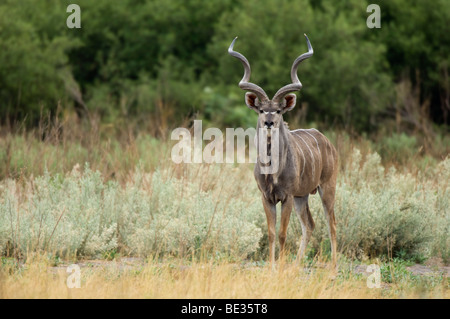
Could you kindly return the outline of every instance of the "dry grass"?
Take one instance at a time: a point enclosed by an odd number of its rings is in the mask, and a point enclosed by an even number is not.
[[[380,288],[368,289],[365,276],[348,273],[341,273],[336,277],[334,272],[326,268],[318,268],[300,269],[293,264],[287,263],[273,271],[269,266],[240,265],[228,263],[196,262],[187,265],[181,260],[174,260],[161,263],[151,261],[138,267],[121,268],[117,267],[81,267],[81,288],[68,289],[66,282],[69,275],[65,272],[65,267],[53,268],[43,259],[35,259],[16,270],[4,268],[0,272],[0,298],[182,298],[254,298],[258,299],[285,298],[450,298],[449,290],[444,283],[429,289],[414,287],[406,288],[396,284],[384,285]]]

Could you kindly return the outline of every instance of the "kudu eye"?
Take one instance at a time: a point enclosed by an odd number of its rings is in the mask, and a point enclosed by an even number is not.
[[[282,110],[277,110],[278,115],[281,111]]]
[[[261,108],[260,113],[263,113],[263,110]]]

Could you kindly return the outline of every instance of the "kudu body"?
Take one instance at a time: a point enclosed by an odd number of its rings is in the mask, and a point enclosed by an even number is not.
[[[262,200],[267,219],[270,261],[273,266],[275,259],[276,219],[276,204],[281,201],[282,205],[281,218],[281,223],[278,236],[280,244],[280,257],[284,252],[287,230],[293,206],[301,222],[302,237],[297,257],[298,262],[302,261],[307,246],[315,226],[308,204],[309,194],[315,194],[317,190],[321,198],[328,227],[331,244],[333,266],[336,265],[336,225],[334,211],[335,194],[338,165],[338,159],[336,149],[324,135],[315,129],[301,129],[290,131],[283,120],[283,114],[295,107],[296,95],[291,93],[301,89],[302,85],[297,76],[297,70],[299,63],[313,54],[313,48],[305,34],[309,51],[295,60],[291,69],[291,77],[292,83],[281,88],[270,101],[263,89],[255,84],[249,82],[251,73],[249,63],[243,55],[233,50],[235,38],[228,50],[229,54],[237,58],[242,62],[245,71],[244,76],[239,84],[242,89],[248,91],[245,96],[245,100],[248,107],[259,113],[257,128],[257,138],[260,138],[260,129],[266,130],[268,149],[271,143],[278,142],[278,171],[271,174],[265,173],[266,163],[261,162],[259,154],[254,171],[254,175],[262,195]],[[278,136],[277,141],[272,141],[273,133],[274,129],[278,129]],[[277,154],[268,154],[272,156]]]

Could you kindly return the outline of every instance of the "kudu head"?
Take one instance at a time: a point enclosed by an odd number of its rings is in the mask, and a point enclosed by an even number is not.
[[[244,69],[244,75],[242,79],[239,83],[239,87],[244,90],[248,91],[245,96],[245,101],[247,106],[255,111],[259,114],[258,121],[258,127],[270,129],[275,128],[279,128],[283,121],[282,115],[295,107],[296,101],[296,95],[292,93],[301,89],[302,85],[297,76],[297,70],[300,63],[313,55],[313,50],[308,38],[305,33],[308,47],[308,52],[301,55],[294,61],[291,70],[291,79],[292,83],[285,86],[278,90],[272,99],[270,100],[264,90],[256,84],[249,82],[251,73],[250,65],[247,59],[240,53],[232,50],[234,46],[237,36],[232,42],[228,50],[228,53],[242,62]]]

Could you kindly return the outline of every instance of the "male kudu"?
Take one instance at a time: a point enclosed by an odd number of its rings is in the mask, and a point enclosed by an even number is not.
[[[300,55],[294,62],[291,69],[291,83],[278,90],[271,101],[264,90],[257,85],[249,82],[251,73],[250,65],[247,59],[241,54],[233,50],[236,38],[232,42],[228,50],[229,54],[241,61],[244,67],[244,75],[239,84],[240,89],[248,91],[245,95],[245,101],[248,107],[259,114],[257,126],[258,139],[261,131],[266,133],[267,145],[273,143],[271,132],[278,129],[278,159],[278,169],[275,173],[269,174],[265,173],[266,164],[260,161],[259,155],[254,171],[254,175],[262,195],[262,200],[267,219],[270,256],[270,261],[273,266],[275,259],[276,212],[276,204],[281,201],[282,205],[281,224],[279,231],[280,254],[284,253],[287,229],[293,204],[301,223],[302,237],[296,261],[302,261],[308,243],[315,225],[308,206],[308,200],[309,194],[314,194],[318,191],[322,201],[331,241],[332,257],[332,264],[336,266],[336,224],[334,212],[335,193],[338,168],[338,159],[336,149],[324,135],[315,129],[299,129],[290,131],[283,120],[283,114],[293,109],[296,103],[296,95],[291,93],[301,89],[302,85],[297,76],[298,64],[313,55],[313,50],[308,38],[305,33],[309,52]]]

